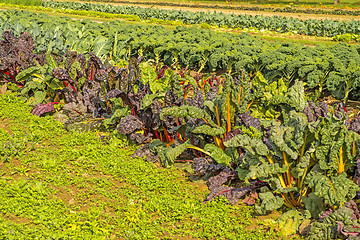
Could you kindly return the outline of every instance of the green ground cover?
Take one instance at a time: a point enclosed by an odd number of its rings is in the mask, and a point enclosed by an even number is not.
[[[278,238],[273,231],[262,232],[262,229],[251,230],[245,227],[252,224],[252,208],[241,205],[229,206],[223,198],[204,205],[199,201],[208,194],[203,186],[188,182],[181,171],[156,167],[153,163],[148,163],[141,159],[130,159],[129,155],[133,153],[134,147],[114,137],[105,145],[98,136],[106,133],[92,132],[88,133],[66,132],[62,124],[53,120],[50,116],[40,118],[29,113],[31,108],[12,94],[0,94],[0,238],[5,239],[110,239],[157,239],[271,239]]]

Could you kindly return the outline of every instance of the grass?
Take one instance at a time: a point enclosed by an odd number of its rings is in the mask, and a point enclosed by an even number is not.
[[[255,221],[251,215],[253,211],[252,207],[241,205],[229,206],[222,197],[205,205],[201,203],[208,193],[204,186],[188,182],[181,171],[174,169],[164,169],[140,159],[129,158],[135,148],[126,142],[115,137],[105,144],[100,140],[99,136],[106,133],[94,132],[84,133],[66,132],[62,124],[53,120],[51,116],[41,117],[30,115],[30,108],[13,94],[0,94],[0,239],[138,239],[274,239],[279,238],[273,230],[265,231],[258,226],[253,229],[248,227]]]

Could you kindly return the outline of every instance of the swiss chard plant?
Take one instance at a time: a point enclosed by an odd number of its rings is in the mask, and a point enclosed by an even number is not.
[[[303,206],[308,209],[316,219],[319,213],[316,209],[323,209],[326,205],[335,208],[341,207],[355,196],[359,188],[355,183],[348,178],[354,170],[355,163],[359,155],[359,147],[360,139],[358,134],[348,130],[346,117],[340,112],[331,115],[323,104],[319,107],[310,102],[305,108],[301,107],[301,102],[306,103],[303,99],[303,92],[300,87],[298,105],[283,106],[283,120],[264,123],[263,127],[267,130],[261,139],[256,139],[241,134],[224,143],[229,147],[239,147],[247,149],[241,165],[237,169],[240,179],[247,181],[254,179],[268,182],[275,193],[273,201],[264,201],[262,205],[277,203],[277,208],[283,204],[290,208]],[[270,209],[265,206],[261,209]],[[315,208],[314,204],[319,204]]]

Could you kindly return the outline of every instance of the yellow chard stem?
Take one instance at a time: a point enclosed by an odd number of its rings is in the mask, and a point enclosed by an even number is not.
[[[287,177],[287,181],[289,185],[289,187],[292,187],[292,176],[290,172],[290,169],[286,154],[283,150],[283,157],[284,163],[287,167],[286,175]]]
[[[201,152],[209,156],[211,156],[209,152],[203,150],[203,149],[193,146],[187,146],[187,148],[193,149]]]
[[[240,104],[241,96],[242,90],[242,86],[241,86],[239,91],[238,100],[238,104]]]
[[[207,125],[210,126],[211,126],[207,121],[205,118],[202,118]]]
[[[356,154],[356,145],[354,140],[352,143],[352,155],[355,156]]]
[[[293,203],[292,205],[291,201],[288,200],[286,196],[282,193],[281,194],[282,198],[283,196],[284,201],[284,205],[290,208],[294,208]]]
[[[280,175],[282,174],[277,174],[278,177],[280,181],[282,187],[285,188],[286,188],[286,185],[284,180],[282,176]],[[274,163],[270,155],[267,155],[267,160],[268,158],[269,163],[274,164]]]
[[[227,132],[230,132],[231,130],[231,118],[230,103],[230,93],[228,93],[227,96]]]
[[[308,134],[307,136],[308,130],[307,128],[304,138],[304,143],[301,149],[301,152],[297,162],[298,164],[301,160],[301,159],[303,156],[305,152],[306,142],[307,138]]]
[[[339,150],[339,155],[338,174],[342,174],[340,173],[344,172],[345,166],[343,156],[343,149],[341,146]]]
[[[217,106],[214,106],[216,111],[217,122],[218,126],[221,126],[220,122],[220,118]]]
[[[247,112],[254,101],[253,99],[248,105],[247,109],[246,110]]]

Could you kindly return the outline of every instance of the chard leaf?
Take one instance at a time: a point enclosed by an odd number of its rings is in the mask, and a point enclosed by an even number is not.
[[[189,106],[187,107],[188,109],[188,115],[193,118],[198,119],[203,118],[204,116],[204,112],[203,110],[193,106]]]
[[[127,107],[122,107],[124,108],[119,108],[114,111],[111,116],[112,117],[106,118],[103,122],[105,123],[103,124],[110,125],[115,124],[117,121],[124,117],[128,115],[129,111],[129,108]]]
[[[46,94],[46,92],[44,91],[36,91],[34,94],[33,100],[29,102],[29,105],[34,106],[41,103],[45,100]]]
[[[154,93],[158,92],[157,91],[161,92],[165,92],[165,90],[168,86],[170,78],[172,77],[173,73],[170,69],[166,69],[165,72],[164,76],[160,78],[156,77],[154,78],[150,78],[149,85],[150,86],[150,90]],[[150,75],[151,77],[153,76],[151,75]]]
[[[230,162],[232,161],[231,157],[227,155],[226,154],[222,149],[212,144],[206,144],[204,148],[204,151],[209,152],[211,157],[218,163],[221,164],[228,166],[230,166]]]
[[[314,194],[318,197],[323,198],[326,204],[333,206],[343,206],[347,202],[356,196],[356,192],[360,189],[360,187],[355,184],[352,180],[348,179],[346,173],[343,173],[337,176],[333,176],[329,178],[326,176],[318,173],[314,173],[308,175],[304,181],[309,185],[310,188],[314,189]]]
[[[146,94],[142,100],[140,109],[143,110],[150,106],[152,104],[154,100],[158,95],[159,94]]]
[[[180,117],[184,117],[188,115],[187,106],[185,105],[183,105],[179,107],[178,106],[168,107],[170,108],[165,108],[161,111],[160,118],[162,121],[164,118],[164,116],[169,116]]]
[[[304,216],[298,211],[294,209],[288,211],[283,214],[276,220],[279,226],[281,234],[284,236],[288,236],[291,235],[296,234],[297,231],[300,225],[303,221],[304,220]]]
[[[360,226],[355,219],[353,221],[354,211],[351,209],[346,207],[342,207],[335,211],[331,213],[327,216],[320,222],[314,222],[310,229],[309,235],[309,239],[337,239],[345,237],[350,237],[347,239],[356,239],[360,233]],[[350,236],[354,237],[356,238],[352,238]]]
[[[304,203],[305,207],[311,214],[312,218],[318,219],[320,215],[324,210],[323,205],[323,199],[317,196],[312,192],[307,197],[303,196],[302,197],[302,202]]]
[[[152,80],[156,79],[158,74],[156,73],[155,68],[151,66],[147,63],[146,62],[142,62],[141,64],[140,62],[140,67],[142,71],[141,78],[141,80],[144,85],[149,82],[154,81]]]
[[[293,130],[289,127],[283,126],[274,126],[270,131],[270,139],[273,144],[274,151],[276,152],[278,156],[282,156],[284,151],[284,153],[285,153],[293,159],[296,159],[298,156],[298,152],[291,147],[291,143],[292,139],[291,140]],[[290,146],[286,143],[290,142]]]
[[[204,107],[207,107],[210,111],[215,113],[215,105],[213,101],[207,101],[209,100],[205,101],[204,102]]]
[[[273,211],[278,209],[283,205],[284,201],[284,199],[280,197],[276,196],[274,196],[274,194],[270,192],[266,192],[262,193],[259,193],[259,197],[261,200],[261,205],[259,206],[255,206],[255,211],[258,213],[262,214],[266,214],[267,211]]]
[[[253,175],[252,178],[256,177],[260,180],[267,180],[280,173],[281,174],[286,172],[287,168],[284,164],[281,168],[278,163],[269,164],[271,163],[266,163],[256,166],[251,166],[249,169]],[[277,189],[282,192],[281,189],[283,188]]]
[[[183,117],[187,117],[187,116],[198,119],[201,118],[202,118],[206,115],[205,114],[203,110],[193,106],[181,105],[183,106],[177,107],[179,106],[168,107],[170,108],[165,108],[161,111],[160,115],[160,119],[163,120],[165,115],[166,116]]]
[[[289,88],[288,100],[288,104],[295,109],[300,112],[306,107],[307,103],[304,97],[304,84],[302,81],[298,81],[298,79],[293,86]]]
[[[187,143],[189,142],[185,142],[185,143],[179,145],[173,148],[168,148],[167,152],[166,150],[167,163],[169,164],[173,164],[178,157],[183,153],[190,144]]]
[[[16,81],[19,82],[24,82],[31,77],[35,75],[41,74],[40,73],[40,67],[36,66],[32,66],[19,72],[19,73],[16,77]]]
[[[240,134],[235,136],[228,141],[227,141],[223,144],[227,147],[241,147],[249,149],[255,151],[257,154],[265,156],[268,152],[268,150],[267,146],[263,143],[261,139],[251,138],[247,135],[242,135]]]
[[[212,136],[224,135],[223,134],[227,131],[224,128],[220,127],[213,127],[206,125],[200,125],[202,126],[197,126],[192,132],[192,133],[201,134],[206,134]]]
[[[54,108],[54,104],[55,104],[53,101],[52,103],[44,104],[40,103],[34,106],[34,107],[31,112],[31,113],[35,115],[40,116],[44,114],[55,110]]]

